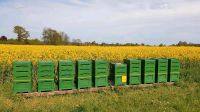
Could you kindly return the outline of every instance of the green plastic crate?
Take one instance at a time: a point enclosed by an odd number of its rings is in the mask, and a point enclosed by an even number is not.
[[[74,86],[75,71],[75,62],[70,60],[60,60],[58,64],[59,64],[58,67],[58,75],[59,83],[58,87],[59,85],[59,90],[65,90],[74,89],[75,84]]]
[[[81,77],[83,78],[78,78],[77,81],[77,87],[78,89],[87,88],[91,88],[92,86],[92,77]]]
[[[154,59],[143,59],[142,62],[142,82],[143,84],[154,83],[155,81],[155,74],[156,60]]]
[[[127,76],[123,75],[122,76],[118,75],[120,76],[111,76],[111,85],[118,86],[122,86],[127,84]]]
[[[135,85],[140,84],[141,84],[141,78],[142,74],[141,69],[141,60],[137,59],[127,59],[123,61],[127,64],[127,75],[128,73],[127,78],[128,84],[132,85],[137,84]]]
[[[81,77],[79,78],[84,77],[91,77],[92,75],[92,61],[90,60],[78,60],[77,63],[77,73],[78,77]]]
[[[32,79],[32,72],[25,72],[27,71],[21,72],[15,72],[14,70],[13,75],[13,80],[27,80],[31,81]]]
[[[59,74],[59,78],[74,78],[75,74],[75,62],[74,61],[66,60],[60,60],[58,64],[60,65],[58,67],[59,71],[58,69]]]
[[[108,86],[108,82],[109,70],[109,64],[107,60],[93,60],[93,73],[92,77],[93,81],[92,79],[93,85],[95,87],[101,87]]]
[[[38,80],[49,79],[54,79],[54,77],[55,73],[53,72],[55,72],[54,69],[54,63],[51,61],[39,61],[38,64],[38,69],[37,74]]]
[[[30,81],[21,81],[17,82],[19,81],[14,81],[13,84],[13,92],[14,94],[19,93],[31,93],[32,91],[32,82]]]
[[[60,79],[59,82],[59,90],[71,90],[75,88],[74,81],[74,79],[67,78],[69,79]]]
[[[93,82],[93,86],[96,87],[103,87],[108,86],[108,76],[96,76],[95,78],[94,76]]]
[[[156,71],[155,82],[158,83],[163,82],[167,82],[168,78],[168,59],[156,59]]]
[[[111,68],[112,66],[111,70],[113,74],[118,75],[126,75],[127,73],[127,65],[125,64],[119,63],[115,63],[117,64],[112,64]]]
[[[77,73],[75,79],[76,79],[75,82],[78,89],[84,88],[88,88],[92,87],[92,61],[90,60],[78,60],[77,63],[77,68],[76,66],[77,70]]]
[[[13,92],[14,94],[19,93],[28,93],[32,92],[32,65],[31,61],[14,61],[13,64]]]
[[[169,59],[168,61],[169,65],[168,63],[168,70],[169,68],[168,73],[168,81],[171,82],[178,82],[179,81],[180,73],[180,61],[177,59]]]
[[[59,79],[72,78],[76,77],[75,76],[75,62],[67,60],[61,60],[60,62],[59,60],[58,72],[59,74],[58,75]]]
[[[127,65],[125,64],[119,63],[115,63],[117,64],[112,64],[111,69],[110,80],[112,85],[118,86],[121,85],[126,85],[127,83]]]
[[[30,61],[14,61],[13,64],[13,69],[17,68],[18,70],[18,67],[31,68],[32,68],[32,62]]]
[[[98,59],[100,60],[93,60],[93,68],[98,69],[108,69],[109,67],[109,62],[106,60],[102,60]]]
[[[92,70],[83,70],[85,71],[82,70],[80,71],[78,71],[78,77],[91,77],[92,75]]]
[[[83,70],[81,69],[85,70],[89,69],[90,71],[92,68],[92,61],[90,60],[78,60],[77,63],[78,66],[78,70]]]
[[[138,74],[138,76],[136,75],[130,75],[128,79],[128,84],[132,85],[136,85],[141,84],[141,75]]]
[[[17,61],[13,62],[13,80],[15,81],[20,80],[24,81],[22,80],[27,80],[31,81],[32,79],[32,65],[31,61]]]
[[[41,80],[39,81],[38,82],[38,92],[45,92],[50,91],[54,91],[54,80]]]
[[[93,69],[93,75],[96,76],[109,76],[109,69]]]

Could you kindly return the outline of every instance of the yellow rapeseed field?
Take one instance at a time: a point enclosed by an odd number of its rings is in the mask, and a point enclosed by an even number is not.
[[[30,60],[34,63],[35,63],[39,60],[51,60],[55,61],[63,59],[75,60],[82,59],[106,59],[112,62],[121,62],[123,59],[128,58],[177,58],[181,60],[192,60],[199,61],[200,59],[200,48],[198,47],[141,47],[133,47],[129,46],[123,47],[122,46],[114,47],[106,46],[108,47],[96,46],[59,46],[27,45],[0,45],[0,61],[1,65],[12,65],[13,60]]]
[[[57,112],[74,111],[114,111],[118,110],[119,112],[124,111],[167,111],[185,111],[198,112],[199,108],[200,100],[199,101],[200,93],[200,63],[200,47],[126,47],[111,47],[89,46],[64,46],[20,45],[0,45],[0,112],[9,111],[18,111],[16,112],[25,111],[52,111]],[[77,60],[78,59],[106,59],[112,62],[122,62],[124,58],[177,58],[181,60],[181,68],[180,81],[173,86],[161,86],[143,89],[122,89],[118,88],[96,93],[89,92],[81,94],[74,94],[60,95],[52,97],[36,97],[26,98],[18,96],[13,96],[12,86],[13,78],[11,65],[14,60],[31,60],[35,65],[38,60],[52,60],[56,62],[61,59]],[[37,74],[36,70],[37,66],[33,66],[32,78],[33,92],[37,91]],[[56,68],[55,70],[55,75],[54,79],[55,83],[55,90],[58,90],[58,73]]]

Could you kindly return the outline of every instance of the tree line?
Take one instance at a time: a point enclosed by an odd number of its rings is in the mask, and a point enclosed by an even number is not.
[[[111,44],[103,42],[104,43],[98,43],[94,41],[90,42],[83,42],[79,39],[72,39],[72,41],[70,41],[70,37],[67,34],[67,33],[50,28],[44,28],[42,34],[42,40],[37,39],[29,39],[30,35],[29,31],[27,31],[24,27],[20,26],[16,25],[18,26],[14,26],[13,31],[15,34],[16,32],[17,37],[16,39],[10,38],[12,39],[9,39],[5,36],[1,36],[0,39],[0,44],[23,44],[40,45],[74,45],[89,46],[93,45],[98,46],[151,46],[153,45],[149,45],[142,43],[127,43],[123,44],[119,43],[113,43]],[[200,47],[200,44],[189,43],[185,41],[180,41],[176,44],[169,45],[172,46],[196,46]],[[163,46],[167,46],[166,45],[161,43],[161,44],[157,45],[161,47]],[[156,46],[155,44],[154,46]]]
[[[9,39],[5,36],[1,36],[0,39],[0,43],[7,44],[42,44],[47,45],[45,44],[54,45],[60,45],[77,44],[82,43],[80,39],[72,39],[72,41],[70,41],[70,37],[67,34],[67,33],[50,28],[44,28],[42,34],[42,40],[36,39],[38,38],[34,39],[29,39],[30,35],[29,31],[27,31],[24,27],[20,26],[14,26],[13,30],[14,34],[15,32],[17,37],[16,39],[10,38],[12,39]]]

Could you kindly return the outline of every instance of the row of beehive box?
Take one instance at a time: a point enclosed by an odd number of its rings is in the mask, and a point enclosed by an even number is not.
[[[76,62],[68,60],[60,60],[58,63],[58,89],[61,90],[75,89],[96,87],[114,85],[116,86],[129,84],[127,85],[141,84],[156,83],[165,82],[178,81],[180,72],[180,64],[179,60],[175,59],[127,59],[122,63],[118,63],[110,65],[108,61],[104,60],[79,60]],[[13,89],[14,93],[32,92],[32,82],[33,78],[32,73],[32,63],[29,61],[15,61],[13,64]],[[49,91],[55,91],[55,67],[53,61],[39,61],[37,67],[37,88],[38,92]]]

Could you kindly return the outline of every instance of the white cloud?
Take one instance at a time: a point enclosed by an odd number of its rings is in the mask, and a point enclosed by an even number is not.
[[[29,0],[30,1],[17,0],[19,1],[13,1],[0,3],[0,18],[2,22],[0,24],[1,28],[0,31],[3,35],[7,35],[10,37],[16,36],[12,32],[13,26],[18,24],[25,26],[29,30],[33,37],[41,37],[41,32],[44,27],[50,27],[59,30],[67,32],[72,38],[79,38],[84,41],[91,41],[95,40],[98,42],[137,42],[142,43],[157,44],[162,42],[169,43],[174,43],[180,40],[185,40],[193,42],[200,42],[198,38],[200,26],[200,0],[140,0],[71,0],[67,0],[69,1],[61,0],[55,1],[51,0],[41,1],[37,0],[33,1]]]

